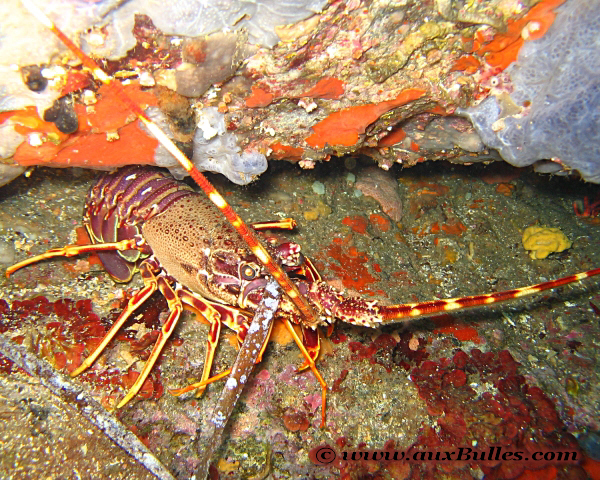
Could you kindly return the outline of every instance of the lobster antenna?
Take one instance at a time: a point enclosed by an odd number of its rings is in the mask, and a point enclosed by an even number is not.
[[[176,159],[184,169],[204,192],[212,203],[219,209],[248,245],[248,246],[309,323],[316,326],[318,321],[312,308],[283,270],[273,259],[254,234],[215,188],[162,130],[146,114],[125,92],[121,85],[101,69],[99,65],[85,53],[61,31],[57,28],[53,21],[30,0],[20,0],[24,7],[41,23],[55,34],[81,61],[92,73],[94,77],[114,90],[118,97],[146,126],[155,137]]]
[[[373,327],[383,324],[405,321],[417,317],[492,304],[515,299],[583,280],[600,274],[600,267],[588,271],[537,284],[499,292],[447,299],[442,299],[417,303],[383,306],[379,307],[379,312],[383,321],[366,325]]]

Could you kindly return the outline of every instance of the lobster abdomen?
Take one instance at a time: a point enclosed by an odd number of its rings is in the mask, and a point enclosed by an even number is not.
[[[131,238],[141,234],[141,226],[152,217],[162,212],[180,198],[196,194],[189,186],[175,180],[167,174],[158,169],[138,166],[129,166],[112,173],[105,173],[89,191],[86,199],[83,222],[93,243],[104,243],[115,242]],[[138,250],[97,252],[104,267],[114,280],[121,282],[128,282],[135,271],[138,261],[151,254],[151,250],[143,253]]]

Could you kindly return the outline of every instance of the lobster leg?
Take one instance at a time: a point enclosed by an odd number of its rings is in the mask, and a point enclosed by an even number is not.
[[[167,341],[173,332],[183,310],[183,306],[181,301],[171,286],[164,277],[158,277],[155,281],[158,285],[159,289],[167,301],[170,313],[162,328],[156,343],[152,351],[150,356],[139,375],[134,384],[126,395],[116,407],[121,408],[125,405],[138,393],[153,367]]]
[[[326,424],[326,398],[327,384],[316,367],[314,360],[305,347],[302,340],[295,331],[292,324],[289,319],[285,319],[284,323],[305,358],[305,362],[317,379],[321,386],[322,392],[322,403],[321,428],[324,428]]]
[[[179,389],[170,390],[171,394],[178,396],[197,388],[196,397],[201,397],[206,388],[206,384],[198,386],[199,383],[205,382],[209,378],[220,333],[222,318],[218,311],[208,302],[198,295],[195,295],[183,290],[177,292],[180,299],[185,303],[191,306],[200,313],[208,321],[210,325],[207,342],[204,366],[200,382],[195,383],[187,387]]]
[[[70,245],[60,248],[51,249],[42,254],[31,257],[7,268],[6,273],[7,277],[16,271],[28,265],[47,259],[58,257],[70,257],[79,255],[85,253],[103,251],[124,251],[137,249],[136,240],[132,238],[117,242],[85,245]]]
[[[178,396],[198,388],[197,397],[201,396],[207,385],[229,374],[230,370],[211,378],[210,373],[212,366],[221,326],[224,323],[237,333],[238,341],[242,342],[246,332],[244,325],[249,323],[248,318],[244,314],[233,308],[228,308],[222,305],[218,305],[208,301],[200,296],[189,291],[182,290],[178,291],[178,295],[184,303],[189,305],[201,313],[210,324],[205,361],[202,376],[200,381],[180,389],[169,390],[172,394]]]
[[[310,328],[303,329],[303,335],[307,341],[305,347],[305,342],[298,336],[289,320],[284,320],[285,326],[290,332],[305,358],[305,362],[299,367],[298,371],[310,368],[320,384],[322,391],[322,416],[321,427],[325,427],[326,417],[326,393],[327,385],[323,378],[317,369],[315,364],[315,360],[318,356],[320,348],[320,341],[318,331],[313,332]],[[221,317],[221,321],[233,330],[237,332],[239,341],[243,341],[246,331],[242,327],[246,322],[240,322],[236,317],[238,315],[245,317],[239,310],[211,303],[212,307],[219,310]],[[230,374],[231,368],[213,377],[209,377],[210,366],[207,370],[208,360],[206,361],[201,381],[180,389],[172,390],[171,393],[175,395],[180,395],[190,391],[196,388],[205,388],[207,385],[223,378]],[[181,292],[182,300],[186,303],[202,312],[205,310],[209,302],[189,292]],[[268,342],[265,342],[260,351],[257,358],[257,362],[261,361]]]
[[[319,329],[313,330],[309,328],[302,327],[302,342],[313,361],[316,361],[319,355],[320,351],[320,336]],[[298,368],[298,373],[310,367],[310,364],[306,359],[303,364]]]
[[[201,378],[201,382],[208,379],[210,375],[210,371],[212,367],[215,353],[221,328],[221,321],[214,321],[210,326],[207,342],[207,346],[204,366]],[[201,397],[207,386],[198,387],[196,394],[196,398]]]
[[[130,299],[127,305],[118,318],[104,337],[101,342],[96,348],[74,372],[70,373],[71,377],[75,377],[90,367],[114,337],[122,326],[137,308],[143,304],[157,289],[157,281],[155,276],[152,272],[148,263],[144,262],[140,265],[140,272],[145,286],[134,294]]]
[[[250,226],[255,230],[259,231],[269,229],[292,230],[297,226],[296,221],[292,218],[286,218],[278,221],[268,222],[262,222],[252,223]]]
[[[203,392],[206,386],[230,375],[233,370],[230,368],[210,378],[208,372],[205,368],[201,381],[180,389],[170,390],[170,393],[176,396],[181,395],[197,388],[202,390]],[[267,346],[270,333],[272,329],[272,324],[269,328],[269,334],[266,340],[262,345],[260,350],[258,353],[255,364],[259,364],[262,360],[262,357]],[[204,374],[206,371],[206,377]],[[212,364],[212,358],[211,361]]]

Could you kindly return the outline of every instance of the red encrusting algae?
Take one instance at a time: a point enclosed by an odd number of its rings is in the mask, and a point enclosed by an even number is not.
[[[458,349],[452,358],[441,358],[437,362],[426,360],[411,370],[410,377],[427,407],[429,414],[435,417],[435,427],[425,425],[417,441],[408,449],[396,448],[394,440],[387,441],[382,450],[391,452],[389,460],[342,462],[333,467],[339,470],[341,478],[472,478],[475,471],[487,478],[499,479],[562,478],[587,478],[585,468],[594,471],[594,465],[586,461],[576,439],[566,430],[551,400],[540,388],[528,386],[523,376],[518,374],[519,365],[507,351],[485,353],[473,348],[470,355]],[[543,459],[535,462],[515,460],[515,452],[520,452],[524,458],[531,459],[533,452],[577,453],[577,462],[552,463]],[[427,461],[427,452],[444,452],[455,451],[450,461]],[[409,458],[420,459],[425,454],[424,461],[391,460],[394,450],[404,451]],[[470,454],[469,459],[458,461],[456,457],[461,446],[465,457]],[[336,443],[342,448],[348,445],[348,440]],[[474,461],[474,451],[479,459]]]
[[[296,410],[290,408],[284,413],[283,418],[284,425],[286,429],[292,432],[301,431],[306,431],[310,425],[310,422],[306,412]]]
[[[427,361],[411,371],[411,378],[416,385],[420,396],[426,402],[430,415],[440,416],[437,421],[440,429],[426,428],[413,449],[449,448],[476,445],[473,450],[489,452],[490,447],[499,448],[505,452],[522,451],[527,457],[535,451],[561,450],[578,452],[581,460],[582,455],[575,438],[566,431],[552,402],[540,388],[527,385],[523,376],[517,373],[519,365],[508,351],[482,353],[479,349],[473,349],[470,356],[459,349],[452,359],[441,358],[438,363]],[[570,478],[577,478],[582,472],[580,466],[575,464],[553,464],[543,461],[534,463],[499,461],[494,457],[488,461],[476,463],[488,478],[515,478],[528,472],[541,472],[550,466]],[[455,476],[469,469],[473,464],[467,461],[448,464],[428,464],[439,474],[444,473]],[[480,385],[490,384],[495,387],[492,391],[481,394],[473,390],[473,383]],[[413,468],[423,469],[422,464],[414,464]]]

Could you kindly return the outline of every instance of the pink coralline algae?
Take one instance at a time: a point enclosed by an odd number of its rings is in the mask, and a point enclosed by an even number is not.
[[[382,209],[393,221],[397,222],[401,220],[402,216],[402,202],[397,189],[397,183],[392,174],[377,167],[373,167],[365,170],[358,179],[355,186],[358,189],[365,195],[373,198],[380,203]]]

